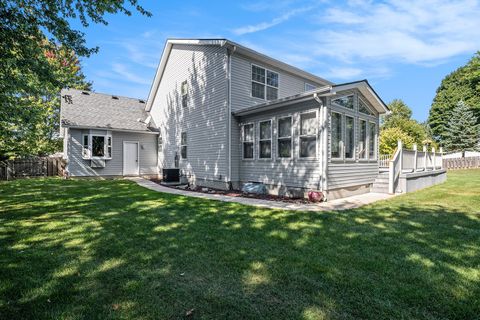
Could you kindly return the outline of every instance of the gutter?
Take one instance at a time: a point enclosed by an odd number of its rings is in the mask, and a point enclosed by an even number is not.
[[[229,184],[229,188],[232,188],[232,150],[231,132],[232,122],[232,109],[231,100],[232,102],[231,95],[232,83],[231,79],[232,59],[231,60],[232,54],[237,50],[235,45],[226,48],[227,52],[227,78],[228,84],[227,111],[227,115],[228,119],[227,124],[227,136],[228,142],[227,140],[228,152],[227,181]],[[221,45],[223,46],[228,43],[226,41]]]
[[[324,193],[326,189],[326,183],[327,161],[327,151],[325,148],[327,137],[328,132],[326,126],[328,114],[327,115],[326,109],[327,109],[323,102],[320,98],[317,93],[314,93],[313,98],[319,103],[320,107],[320,123],[321,135],[319,141],[321,153],[320,158],[320,171],[321,173],[319,181],[319,190]]]

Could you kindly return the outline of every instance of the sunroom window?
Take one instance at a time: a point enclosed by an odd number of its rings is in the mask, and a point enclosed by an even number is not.
[[[251,93],[252,97],[269,100],[274,100],[278,98],[278,79],[279,75],[275,72],[252,64],[252,89]]]
[[[359,100],[359,112],[369,115],[374,115],[374,114],[364,102],[360,99]]]
[[[353,110],[354,108],[354,99],[353,95],[348,95],[350,96],[345,96],[338,98],[332,100],[332,104]]]
[[[342,116],[340,113],[332,112],[331,115],[331,157],[334,158],[338,159],[342,157],[342,148],[343,142],[342,131],[343,133],[342,124]]]
[[[370,121],[369,132],[369,158],[372,159],[376,159],[376,124],[371,122]]]
[[[358,152],[360,160],[361,159],[366,159],[367,157],[367,122],[364,120],[360,119],[359,124],[359,139],[358,148],[359,152]]]
[[[272,127],[271,120],[266,120],[268,121],[263,121],[259,123],[259,158],[271,158],[272,140],[271,141],[272,135]]]
[[[355,148],[354,127],[354,118],[346,115],[345,120],[345,158],[348,159],[353,159],[355,155]]]
[[[278,120],[278,143],[277,141],[278,157],[281,158],[291,158],[292,142],[292,117],[288,116],[289,117],[283,117]]]
[[[316,157],[316,149],[317,129],[316,112],[305,113],[300,115],[300,158],[312,158]]]
[[[243,126],[242,134],[243,146],[243,159],[253,159],[254,155],[254,125],[252,124],[246,124],[244,125]]]

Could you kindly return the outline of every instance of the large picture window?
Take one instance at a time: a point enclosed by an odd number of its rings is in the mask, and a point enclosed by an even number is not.
[[[369,159],[376,159],[376,124],[371,122],[370,121],[369,132]]]
[[[278,157],[281,158],[290,158],[292,150],[292,118],[293,117],[289,116],[278,119],[278,137],[277,141]]]
[[[316,112],[310,112],[308,113],[304,113],[300,115],[300,138],[299,136],[300,144],[300,158],[312,158],[316,157],[316,149],[317,129]]]
[[[342,126],[342,115],[338,113],[332,111],[331,116],[331,157],[335,159],[343,158],[342,157],[342,146],[343,142],[342,131],[343,133]]]
[[[271,158],[272,146],[272,125],[271,120],[266,120],[268,121],[261,121],[259,124],[259,158],[264,158],[262,159],[268,158],[266,159]]]
[[[359,159],[366,159],[367,157],[367,122],[364,120],[360,119],[359,124],[359,136],[358,149]]]
[[[112,155],[112,136],[109,134],[104,135],[94,134],[82,134],[82,157],[85,159],[98,158],[111,159]]]
[[[243,153],[243,159],[253,159],[254,157],[254,125],[252,124],[244,124],[242,128]]]
[[[279,74],[275,72],[252,64],[252,89],[251,93],[252,97],[269,100],[274,100],[278,98]]]
[[[348,159],[354,159],[355,157],[355,147],[354,126],[354,118],[346,115],[345,120],[345,158]]]

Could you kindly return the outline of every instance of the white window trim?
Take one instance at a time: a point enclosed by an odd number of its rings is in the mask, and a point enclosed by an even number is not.
[[[311,110],[300,112],[298,115],[298,159],[301,160],[308,160],[317,159],[318,157],[318,150],[319,152],[318,143],[318,132],[319,128],[318,119],[318,110],[314,109],[316,110]],[[301,132],[301,116],[304,114],[308,114],[310,113],[315,113],[315,124],[316,122],[315,130],[315,134],[309,135],[302,135]],[[310,136],[315,136],[316,142],[315,147],[316,145],[315,156],[313,157],[302,157],[301,154],[301,138],[304,137],[308,137]]]
[[[250,88],[250,97],[256,99],[267,101],[272,101],[267,99],[267,86],[271,88],[277,89],[277,100],[278,98],[278,92],[280,85],[280,73],[262,66],[255,64],[252,63],[250,69],[250,77],[251,81],[249,82],[254,82],[258,84],[264,85],[264,98],[254,97],[253,95],[252,88]],[[252,72],[253,66],[266,70],[265,71],[264,73],[265,83],[263,83],[256,81],[252,79]],[[267,84],[267,71],[269,71],[277,74],[278,78],[278,86],[276,87]]]
[[[365,140],[366,138],[365,145],[365,155],[364,157],[360,157],[360,151],[358,148],[357,155],[358,161],[367,161],[369,160],[368,155],[368,150],[369,152],[368,145],[368,126],[369,120],[361,117],[358,117],[358,139],[357,141],[358,145],[357,145],[359,149],[360,143],[362,141],[362,137],[360,136],[361,130],[361,122],[364,121],[366,125],[365,126],[366,133]]]
[[[107,132],[107,134],[99,134],[91,133],[91,132],[87,134],[82,134],[82,139],[81,143],[82,147],[82,159],[86,160],[97,159],[111,160],[113,156],[107,156],[108,154],[108,140],[110,137],[111,141],[111,150],[113,154],[113,140],[111,132]],[[105,156],[93,156],[92,153],[92,138],[93,136],[104,137],[104,152]],[[84,147],[84,136],[88,136],[88,154],[86,157],[83,152],[85,148]]]
[[[276,148],[276,158],[281,159],[292,159],[294,154],[293,133],[293,129],[294,123],[293,118],[293,114],[288,114],[290,115],[281,116],[276,118],[277,122],[276,133],[276,141],[277,139]],[[281,119],[285,119],[286,118],[290,118],[290,135],[287,137],[280,137],[279,134],[279,124]],[[279,140],[285,140],[289,138],[290,140],[290,156],[288,157],[281,157],[279,154]]]
[[[343,161],[344,159],[344,146],[345,142],[344,139],[345,125],[343,115],[342,113],[335,111],[331,111],[330,114],[330,147],[329,145],[330,152],[330,156],[331,160],[338,161]],[[341,128],[340,132],[341,132],[340,136],[339,147],[339,153],[340,157],[333,157],[332,152],[332,144],[333,120],[332,122],[333,117],[332,114],[335,113],[339,115],[340,115],[340,124]]]
[[[267,119],[263,120],[259,120],[258,123],[258,137],[257,141],[258,153],[258,159],[261,160],[269,160],[273,159],[273,123],[272,119]],[[260,133],[261,135],[260,124],[264,122],[270,122],[270,139],[261,139]],[[270,147],[271,151],[270,153],[270,157],[261,157],[261,153],[260,144],[261,141],[270,141]]]
[[[368,132],[367,137],[368,135],[367,141],[368,139],[368,159],[376,161],[378,158],[378,141],[377,136],[378,138],[377,129],[377,123],[369,120],[368,125],[369,123],[368,130],[369,128]],[[375,126],[375,130],[373,139],[374,147],[374,154],[373,158],[370,158],[370,136],[371,132],[370,127],[373,124]]]
[[[353,112],[357,111],[355,107],[356,106],[355,99],[355,94],[351,93],[351,94],[342,95],[340,96],[336,96],[332,97],[330,102],[331,104],[332,105],[336,107],[341,108],[344,110],[349,110],[347,111]],[[351,109],[344,106],[338,104],[333,101],[341,98],[350,97],[350,96],[353,97],[353,108]],[[358,107],[357,108],[358,110]]]
[[[255,124],[252,122],[247,122],[249,123],[245,123],[241,124],[241,139],[242,145],[241,143],[242,155],[242,160],[247,161],[251,161],[255,160]],[[244,127],[248,125],[252,125],[253,127],[253,140],[251,141],[246,141],[245,138],[245,131]],[[244,143],[252,143],[253,153],[252,158],[245,158],[244,149]]]
[[[315,90],[319,87],[317,86],[307,82],[305,82],[304,87],[304,91],[306,92]],[[311,86],[312,87],[311,89],[307,89],[307,86]]]
[[[356,137],[357,132],[356,127],[356,117],[352,115],[344,114],[343,117],[345,118],[341,121],[343,121],[343,125],[344,137],[342,145],[343,145],[343,158],[344,160],[349,162],[353,162],[357,159],[357,155],[356,150],[357,150]],[[349,158],[346,157],[346,145],[347,127],[346,118],[348,117],[353,119],[353,157]]]

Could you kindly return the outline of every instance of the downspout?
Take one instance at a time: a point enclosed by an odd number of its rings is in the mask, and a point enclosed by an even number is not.
[[[319,103],[320,107],[320,138],[319,140],[321,148],[320,147],[321,152],[320,159],[320,173],[321,171],[320,178],[318,184],[318,188],[322,193],[324,190],[324,176],[323,178],[324,166],[325,166],[324,161],[323,139],[325,134],[324,129],[324,124],[323,101],[319,98],[317,93],[314,93],[313,98]]]
[[[236,51],[236,45],[231,47],[227,47],[227,77],[228,87],[227,110],[227,133],[228,159],[228,167],[227,174],[228,176],[227,181],[230,189],[232,189],[232,154],[231,150],[232,146],[231,135],[232,118],[231,95],[231,90],[232,86],[231,81],[231,58],[232,54]]]

